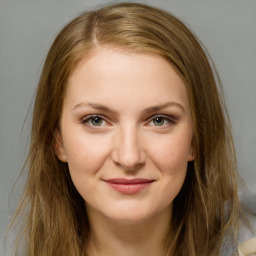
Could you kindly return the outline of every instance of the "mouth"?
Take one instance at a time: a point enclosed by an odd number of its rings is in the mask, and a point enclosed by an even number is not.
[[[143,190],[150,186],[155,180],[147,179],[135,178],[137,179],[128,179],[118,178],[116,179],[112,179],[104,180],[111,188],[123,194],[131,195],[134,194],[138,193]]]

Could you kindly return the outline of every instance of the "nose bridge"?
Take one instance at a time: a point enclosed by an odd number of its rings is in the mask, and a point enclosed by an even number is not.
[[[135,169],[145,161],[145,155],[141,139],[141,135],[139,129],[139,128],[134,125],[127,125],[124,127],[120,127],[117,132],[115,138],[115,143],[114,150],[113,154],[114,156],[113,160],[125,169],[128,170],[133,170]]]

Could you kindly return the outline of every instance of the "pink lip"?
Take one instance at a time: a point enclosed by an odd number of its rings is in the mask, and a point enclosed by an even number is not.
[[[128,179],[119,178],[115,179],[111,179],[105,180],[104,181],[115,190],[121,193],[126,194],[135,194],[139,192],[147,187],[151,185],[154,180],[144,179],[136,178],[138,179]]]

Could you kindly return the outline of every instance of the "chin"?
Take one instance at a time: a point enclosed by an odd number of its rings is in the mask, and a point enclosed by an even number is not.
[[[143,223],[150,219],[151,216],[148,216],[136,214],[137,215],[130,214],[126,214],[126,216],[109,216],[112,220],[113,221],[117,223],[124,224],[130,224],[130,225]]]
[[[158,215],[159,211],[160,210],[154,211],[151,210],[153,209],[148,210],[144,207],[140,206],[141,207],[131,208],[124,208],[124,206],[121,210],[115,209],[114,211],[106,212],[104,215],[113,221],[120,223],[127,224],[137,224],[142,223],[148,221],[154,217],[154,216]]]

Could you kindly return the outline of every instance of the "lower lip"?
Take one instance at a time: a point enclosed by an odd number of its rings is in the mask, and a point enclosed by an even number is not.
[[[113,188],[115,190],[121,193],[129,195],[138,193],[148,187],[153,183],[151,182],[141,183],[129,184],[117,183],[107,182],[107,184]]]

